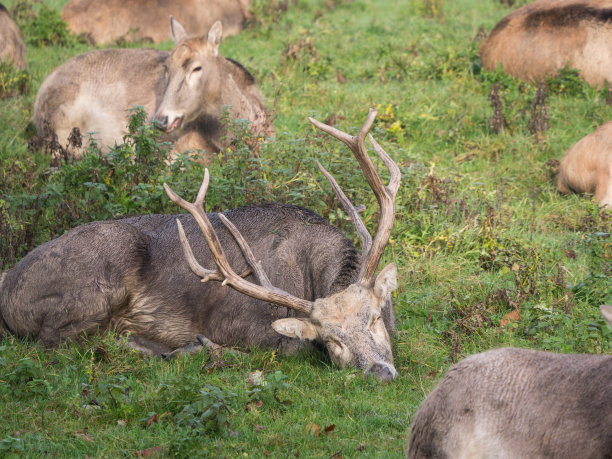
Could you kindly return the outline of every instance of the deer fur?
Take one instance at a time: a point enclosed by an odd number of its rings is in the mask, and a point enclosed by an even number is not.
[[[588,193],[593,194],[595,199],[605,206],[612,207],[612,122],[607,122],[592,133],[584,137],[569,149],[559,165],[556,181],[558,191],[564,194],[575,193]]]
[[[242,29],[245,19],[249,17],[250,0],[107,0],[103,1],[91,0],[70,0],[62,10],[62,18],[73,32],[84,35],[94,44],[106,44],[121,41],[148,41],[156,43],[168,40],[167,29],[167,19],[171,14],[190,30],[207,30],[217,21],[221,21],[226,35],[235,35]]]
[[[612,0],[539,0],[520,8],[503,18],[495,27],[480,48],[482,64],[488,70],[494,70],[500,63],[507,73],[525,80],[540,80],[553,76],[566,65],[578,69],[582,78],[591,85],[601,87],[607,81],[612,83],[612,55],[609,51],[609,45],[612,40]]]
[[[518,458],[570,458],[597,459],[609,458],[612,450],[612,355],[593,355],[559,354],[524,349],[504,348],[489,351],[468,357],[451,368],[440,383],[421,405],[415,417],[409,439],[407,458]],[[607,322],[612,325],[612,306],[602,306],[601,310]]]
[[[26,70],[27,66],[25,56],[26,49],[19,28],[11,18],[7,9],[0,3],[0,60],[13,63],[16,67],[22,70]]]
[[[136,105],[142,106],[150,116],[166,116],[163,107],[171,107],[174,115],[181,114],[180,126],[166,126],[169,140],[175,142],[175,152],[198,148],[214,154],[227,146],[231,139],[221,140],[226,135],[219,119],[224,109],[228,108],[230,118],[242,118],[251,122],[250,129],[256,135],[267,137],[273,133],[273,128],[252,75],[238,62],[220,56],[218,50],[222,36],[221,22],[216,22],[205,37],[189,36],[178,22],[171,17],[171,34],[177,45],[171,53],[147,48],[97,50],[74,57],[55,70],[45,79],[36,97],[33,116],[40,138],[51,139],[55,137],[71,158],[80,158],[88,146],[86,141],[81,148],[67,141],[76,126],[82,134],[90,133],[105,153],[114,145],[120,143],[127,132],[129,109]],[[189,75],[182,66],[190,62]],[[198,71],[194,76],[193,68],[197,65]]]

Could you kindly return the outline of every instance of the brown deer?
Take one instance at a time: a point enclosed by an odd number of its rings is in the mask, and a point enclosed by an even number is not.
[[[168,39],[166,32],[167,19],[171,14],[190,30],[207,30],[217,21],[221,21],[226,36],[236,34],[242,29],[245,19],[249,17],[250,0],[106,0],[102,2],[97,0],[70,0],[62,9],[62,18],[74,33],[86,36],[94,44],[106,44],[121,41],[147,41],[158,43]]]
[[[539,0],[520,8],[503,18],[495,27],[480,48],[483,67],[493,71],[500,63],[509,74],[526,80],[539,80],[556,75],[559,70],[567,65],[579,70],[581,76],[588,84],[600,87],[607,81],[612,82],[612,55],[609,51],[609,44],[612,40],[612,0]]]
[[[590,193],[594,195],[595,199],[605,206],[612,207],[612,122],[607,122],[592,133],[584,137],[569,149],[559,165],[556,181],[558,191],[564,194],[575,193]]]
[[[204,214],[203,203],[209,180],[207,171],[194,205],[187,203],[166,187],[169,197],[193,215],[145,215],[82,225],[35,249],[4,275],[0,285],[0,325],[17,336],[39,338],[45,346],[56,346],[60,341],[108,329],[131,334],[134,345],[146,352],[155,354],[193,348],[194,339],[211,346],[265,346],[291,353],[313,341],[326,347],[333,362],[340,367],[351,364],[381,379],[396,378],[390,338],[394,331],[394,312],[390,295],[397,285],[397,268],[392,262],[376,276],[376,270],[393,227],[395,199],[400,183],[400,169],[370,135],[370,142],[390,172],[389,186],[383,185],[366,150],[365,139],[377,113],[372,109],[356,138],[311,119],[315,126],[347,144],[354,153],[381,207],[378,231],[373,241],[356,210],[331,176],[320,166],[357,228],[363,247],[361,257],[347,238],[320,216],[304,208],[276,203],[255,205],[221,213]],[[248,278],[252,270],[259,284]],[[182,244],[187,260],[180,257]]]
[[[19,69],[24,70],[27,68],[25,56],[26,52],[21,33],[18,27],[11,18],[7,9],[0,3],[0,60],[13,63]]]
[[[586,459],[609,458],[612,452],[612,355],[593,355],[559,354],[524,349],[502,348],[470,356],[452,367],[440,383],[421,405],[415,417],[410,435],[407,457],[412,459],[421,458],[582,458]],[[612,306],[602,306],[601,311],[608,324],[612,325]]]
[[[249,120],[252,133],[264,137],[272,135],[273,128],[251,74],[237,62],[220,56],[218,50],[222,37],[222,24],[216,22],[205,37],[188,36],[183,27],[171,16],[171,35],[177,45],[171,53],[152,49],[108,49],[93,51],[74,57],[51,73],[44,81],[36,97],[33,117],[40,137],[44,139],[56,139],[72,158],[80,158],[87,143],[80,148],[67,141],[76,126],[82,134],[90,133],[104,152],[117,143],[121,143],[127,131],[128,110],[136,105],[143,106],[148,114],[161,120],[170,140],[181,150],[200,148],[212,153],[224,148],[230,140],[225,139],[220,117],[224,109],[229,107],[229,117]]]

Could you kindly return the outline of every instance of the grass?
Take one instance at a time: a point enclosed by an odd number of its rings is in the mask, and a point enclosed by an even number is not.
[[[355,133],[371,106],[380,110],[373,134],[402,168],[403,180],[398,198],[396,224],[382,263],[397,262],[401,282],[395,297],[398,333],[393,345],[399,380],[383,385],[351,369],[337,370],[323,353],[286,357],[264,349],[216,360],[205,355],[185,356],[169,362],[145,358],[123,349],[109,334],[45,353],[37,342],[7,338],[0,345],[0,400],[4,422],[0,423],[0,454],[75,456],[112,456],[140,454],[246,457],[402,457],[412,418],[420,403],[452,363],[470,354],[505,345],[569,352],[611,353],[612,335],[599,317],[598,305],[612,301],[612,245],[609,234],[612,214],[584,197],[557,195],[550,174],[553,163],[575,142],[612,117],[607,93],[584,86],[569,69],[548,85],[546,101],[550,128],[534,136],[531,109],[537,90],[500,72],[482,72],[474,39],[481,27],[488,31],[510,10],[499,2],[487,0],[407,0],[400,8],[391,0],[298,0],[290,2],[255,0],[256,19],[245,31],[222,42],[221,53],[241,62],[254,73],[275,119],[276,139],[262,147],[260,160],[250,158],[247,145],[239,142],[210,166],[212,178],[208,209],[225,209],[266,199],[303,204],[321,213],[356,239],[314,162],[318,159],[332,172],[355,201],[368,206],[363,218],[373,232],[376,220],[376,203],[345,148],[314,130],[305,119],[333,120],[340,129]],[[90,46],[60,32],[62,44],[46,41],[45,23],[53,31],[57,24],[52,16],[36,27],[36,43],[28,43],[28,82],[16,96],[0,100],[0,268],[9,268],[30,249],[83,222],[142,212],[177,212],[160,191],[163,179],[184,194],[194,193],[202,172],[197,164],[167,169],[159,159],[132,164],[128,146],[112,162],[93,154],[88,160],[54,170],[45,154],[27,149],[33,101],[46,74],[70,57],[89,50]],[[490,127],[493,108],[488,98],[493,84],[497,84],[506,127],[498,134]],[[521,320],[500,329],[501,318],[520,307]],[[266,385],[251,384],[255,372],[262,370]],[[65,0],[45,3],[58,12]],[[152,136],[142,124],[133,135]]]

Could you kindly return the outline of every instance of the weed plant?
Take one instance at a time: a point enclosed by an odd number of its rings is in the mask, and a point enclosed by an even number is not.
[[[478,57],[479,40],[506,14],[527,1],[454,0],[408,0],[400,5],[390,0],[254,0],[248,26],[239,36],[225,38],[220,53],[241,62],[254,73],[275,119],[276,138],[266,142],[252,138],[244,121],[224,121],[234,141],[208,164],[212,178],[206,204],[207,211],[218,211],[258,202],[277,201],[307,206],[330,220],[358,244],[355,232],[316,165],[317,159],[332,173],[355,204],[366,206],[361,216],[372,232],[377,227],[377,203],[347,149],[306,122],[309,115],[351,133],[357,132],[370,106],[380,111],[372,133],[399,165],[403,179],[397,201],[396,223],[382,263],[393,261],[399,266],[400,286],[394,297],[398,332],[393,345],[399,380],[383,385],[353,369],[337,370],[325,354],[317,350],[286,357],[265,349],[213,357],[205,352],[165,361],[126,350],[124,340],[110,333],[88,337],[47,353],[36,341],[6,337],[0,344],[0,404],[4,409],[0,432],[0,455],[114,456],[337,457],[403,457],[410,424],[417,407],[452,363],[470,354],[505,345],[564,352],[611,353],[612,334],[599,317],[598,305],[612,302],[612,213],[585,197],[557,195],[551,176],[559,159],[571,145],[612,117],[609,90],[586,86],[569,67],[538,87],[514,79],[499,69],[485,72]],[[30,120],[35,96],[45,76],[69,57],[93,49],[67,32],[58,14],[65,1],[16,0],[9,4],[27,38],[28,74],[20,74],[4,65],[0,66],[0,225],[0,269],[9,269],[30,250],[80,224],[134,214],[179,212],[162,191],[163,181],[185,197],[196,195],[203,173],[199,152],[187,153],[168,165],[168,146],[141,110],[135,107],[125,140],[105,156],[93,145],[81,162],[63,158],[52,167],[50,155],[30,140],[35,133]]]

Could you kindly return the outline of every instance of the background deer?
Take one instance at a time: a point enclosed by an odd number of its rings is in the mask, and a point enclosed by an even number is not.
[[[167,188],[168,195],[194,215],[148,215],[82,225],[35,249],[4,275],[0,285],[0,325],[15,335],[40,338],[45,346],[55,346],[62,340],[110,328],[132,335],[139,348],[150,353],[166,352],[188,346],[201,334],[200,341],[212,345],[274,347],[286,352],[294,352],[308,341],[318,342],[326,347],[333,362],[342,368],[350,363],[384,380],[396,377],[390,339],[394,331],[394,317],[391,294],[396,287],[397,268],[392,263],[374,275],[393,227],[395,199],[400,183],[399,168],[370,136],[370,142],[390,172],[389,186],[382,183],[366,150],[365,139],[377,113],[372,110],[358,135],[354,137],[311,119],[318,128],[346,143],[354,153],[381,207],[379,228],[373,241],[358,214],[332,177],[321,167],[356,226],[363,245],[361,257],[347,238],[317,214],[303,208],[281,204],[256,205],[218,214],[205,214],[202,206],[208,184],[207,171],[195,204],[186,203]],[[261,285],[249,280],[249,265]],[[188,263],[179,255],[183,244]],[[178,219],[181,238],[175,227]],[[210,267],[204,269],[195,259]],[[190,270],[203,278],[203,283]],[[205,236],[198,235],[198,226]]]
[[[564,194],[574,193],[591,193],[599,202],[608,207],[612,207],[612,122],[607,122],[592,133],[584,137],[569,149],[560,164],[556,179],[558,191]]]
[[[482,44],[480,51],[483,66],[489,70],[494,70],[500,63],[508,74],[527,80],[540,80],[555,75],[557,71],[567,65],[579,70],[582,78],[591,85],[601,86],[607,81],[612,81],[612,55],[609,51],[609,44],[612,40],[612,0],[540,0],[518,9],[501,20]]]
[[[189,30],[207,30],[217,21],[221,21],[226,36],[236,34],[242,29],[244,21],[249,15],[250,0],[107,0],[103,2],[92,0],[71,0],[63,8],[62,17],[74,33],[84,35],[94,44],[105,44],[124,40],[131,41],[149,41],[158,43],[168,39],[166,31],[167,18],[172,14]]]
[[[407,456],[411,458],[582,458],[589,459],[610,457],[612,449],[612,355],[572,355],[511,348],[502,348],[470,356],[451,368],[442,381],[420,406],[412,426]],[[601,311],[606,321],[612,326],[612,306],[602,306]]]
[[[0,60],[4,61],[11,62],[18,68],[22,70],[26,70],[25,48],[19,28],[11,18],[6,8],[0,3]]]
[[[241,118],[250,121],[252,133],[266,137],[273,133],[273,128],[251,74],[240,64],[219,55],[218,50],[222,37],[221,22],[216,22],[205,37],[188,36],[182,26],[171,17],[171,35],[177,45],[171,53],[150,49],[108,49],[89,52],[73,58],[52,72],[44,81],[37,95],[34,107],[34,120],[40,137],[47,139],[55,137],[71,157],[80,158],[84,150],[68,143],[73,128],[78,127],[82,135],[92,131],[98,144],[104,152],[116,143],[120,143],[127,132],[128,109],[136,105],[143,106],[148,114],[162,120],[169,139],[183,150],[199,148],[216,153],[226,145],[220,140],[224,133],[219,117],[225,107],[229,107],[230,118]]]

